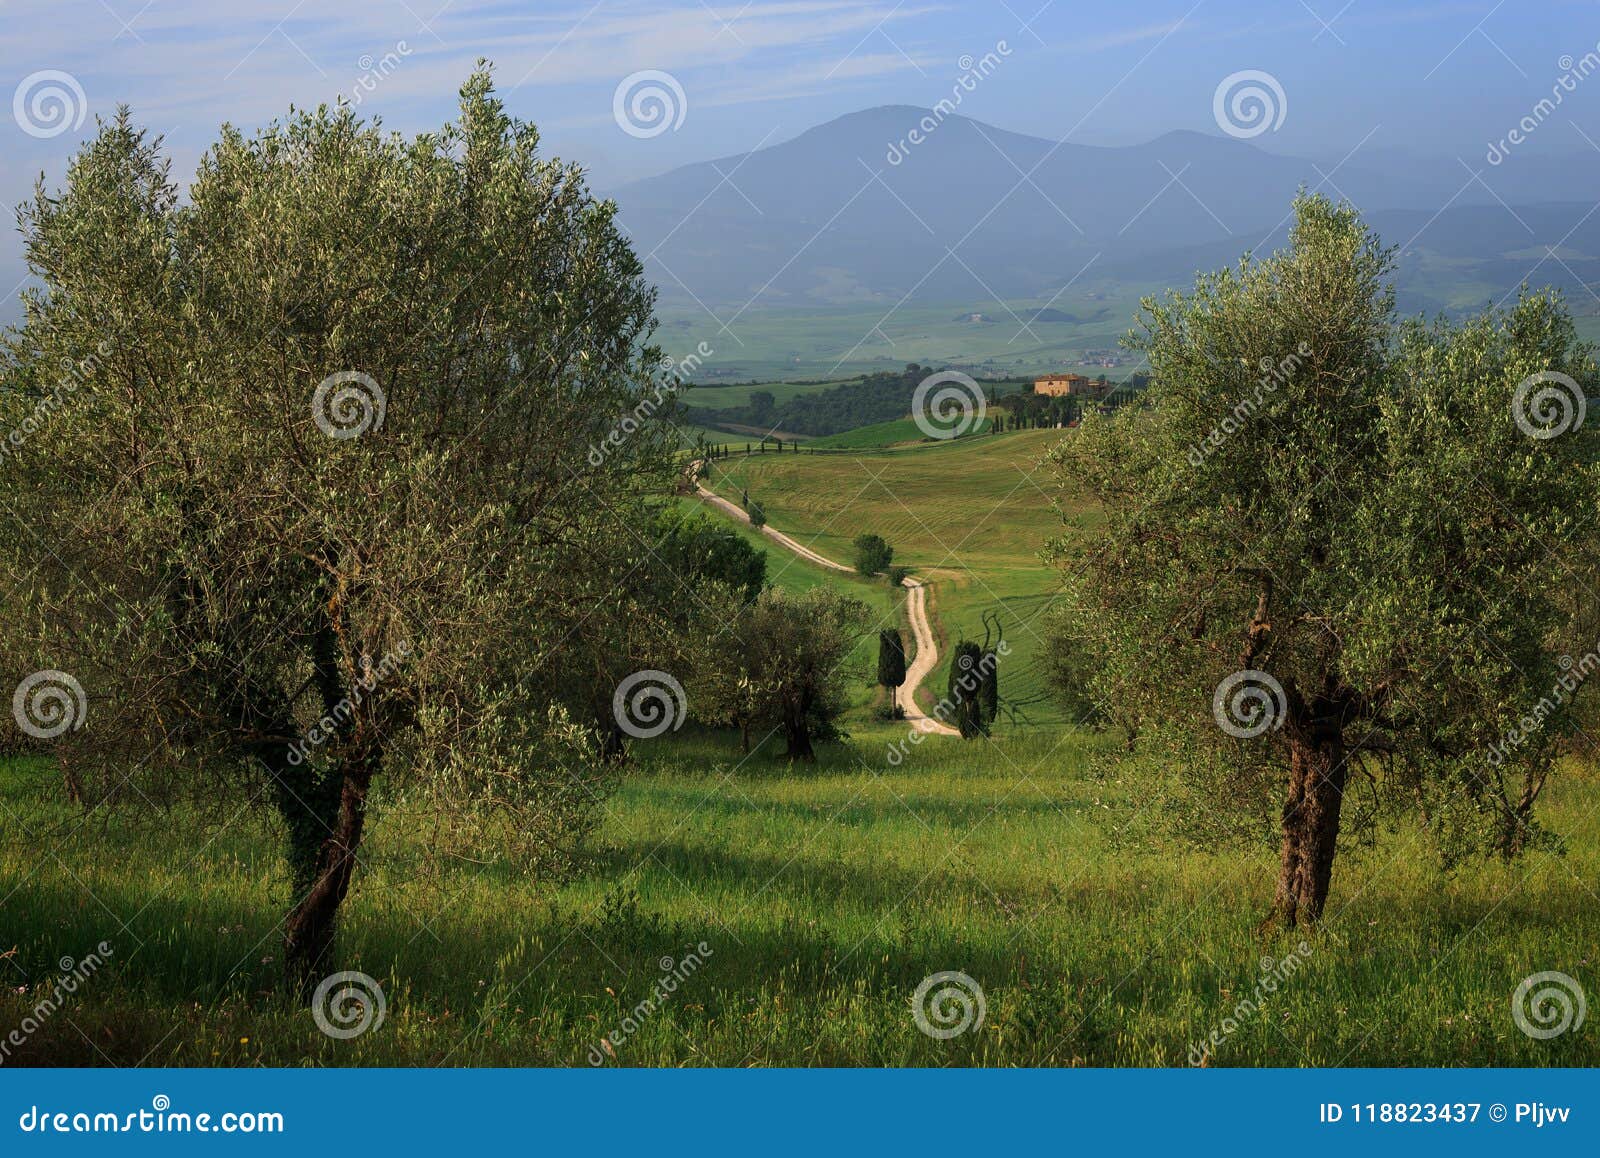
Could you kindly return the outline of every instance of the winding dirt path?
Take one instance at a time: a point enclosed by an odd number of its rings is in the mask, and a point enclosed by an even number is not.
[[[907,591],[907,609],[916,645],[915,658],[908,667],[899,698],[907,722],[918,731],[930,734],[958,736],[959,731],[924,713],[916,702],[916,694],[923,680],[933,672],[939,658],[935,636],[926,612],[926,583],[915,576],[909,576],[902,582]],[[808,561],[827,569],[854,575],[854,569],[826,557],[768,525],[760,528],[764,535]],[[696,480],[696,488],[701,499],[737,520],[749,523],[748,514],[739,506],[711,491]]]

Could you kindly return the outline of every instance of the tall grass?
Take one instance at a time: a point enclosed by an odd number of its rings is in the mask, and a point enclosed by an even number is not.
[[[0,940],[10,984],[0,1000],[0,1035],[21,1022],[38,998],[13,987],[49,982],[62,956],[81,957],[104,939],[113,950],[106,966],[14,1050],[8,1064],[495,1064],[758,1065],[1185,1065],[1195,1042],[1227,1029],[1209,1065],[1574,1065],[1600,1062],[1595,1024],[1543,1042],[1523,1035],[1511,1019],[1511,992],[1525,975],[1559,969],[1597,993],[1600,784],[1573,772],[1553,783],[1545,819],[1568,840],[1565,857],[1539,852],[1512,866],[1483,861],[1442,877],[1416,831],[1402,828],[1341,856],[1326,926],[1300,935],[1255,932],[1270,904],[1275,855],[1269,846],[1196,850],[1142,823],[1148,792],[1095,771],[1099,739],[1071,731],[1010,732],[991,743],[933,739],[888,757],[902,730],[876,725],[824,750],[816,768],[790,769],[768,748],[742,762],[726,736],[687,733],[640,747],[581,878],[561,885],[522,879],[493,865],[433,865],[424,834],[378,820],[344,918],[338,965],[378,977],[388,998],[385,1024],[353,1041],[330,1040],[280,987],[276,923],[288,892],[275,834],[255,811],[209,829],[191,814],[83,819],[63,806],[46,762],[0,764],[4,803],[13,819],[0,850]],[[963,971],[983,988],[983,1024],[943,1041],[917,1029],[911,995],[927,975]],[[1272,963],[1296,953],[1304,939],[1306,964],[1253,1010],[1240,1008]],[[627,1020],[658,982],[704,944],[704,960],[655,1011]]]

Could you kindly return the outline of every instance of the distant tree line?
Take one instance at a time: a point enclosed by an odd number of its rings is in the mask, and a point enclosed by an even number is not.
[[[703,424],[730,424],[751,425],[813,436],[833,435],[864,426],[905,417],[910,412],[913,391],[934,368],[912,363],[899,372],[880,372],[815,393],[803,394],[778,404],[770,391],[755,391],[746,406],[711,409],[684,406],[690,420]]]

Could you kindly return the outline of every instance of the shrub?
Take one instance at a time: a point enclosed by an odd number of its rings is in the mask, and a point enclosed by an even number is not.
[[[892,560],[893,550],[881,536],[865,532],[854,540],[856,571],[865,576],[872,576],[880,574],[888,568]]]

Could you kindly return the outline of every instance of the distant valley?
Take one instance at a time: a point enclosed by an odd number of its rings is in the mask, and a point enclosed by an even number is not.
[[[1013,374],[1075,361],[1087,350],[1114,346],[1140,294],[1190,283],[1196,271],[1232,264],[1244,250],[1269,251],[1285,242],[1290,200],[1302,186],[1350,198],[1399,255],[1396,283],[1402,311],[1456,313],[1502,299],[1526,279],[1563,288],[1576,314],[1591,314],[1600,277],[1600,218],[1587,191],[1600,186],[1600,152],[1560,160],[1522,155],[1495,169],[1476,158],[1421,161],[1372,147],[1345,160],[1288,158],[1227,137],[1175,131],[1142,145],[1114,148],[1051,142],[953,115],[894,165],[885,150],[929,110],[890,105],[848,115],[761,150],[684,167],[610,191],[661,298],[669,349],[688,333],[720,350],[707,369],[731,378],[865,371],[942,358]]]

